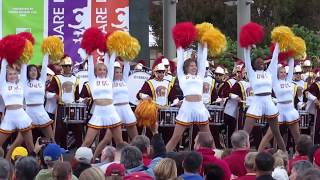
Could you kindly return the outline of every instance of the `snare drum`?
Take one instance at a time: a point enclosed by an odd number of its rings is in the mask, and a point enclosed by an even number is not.
[[[166,127],[174,127],[175,125],[175,121],[176,117],[178,114],[179,108],[175,107],[166,107],[168,108],[163,107],[165,108],[160,108],[159,111],[159,126]]]
[[[210,125],[212,125],[219,126],[224,125],[224,107],[215,105],[208,105],[207,108],[209,112],[210,116]]]
[[[88,116],[88,114],[87,105],[83,103],[69,103],[71,104],[66,104],[62,107],[62,111],[61,113],[64,123],[71,124],[82,124],[86,123]]]
[[[149,79],[151,75],[149,73],[142,71],[134,71],[128,78],[127,85],[129,88],[128,87],[129,95],[129,100],[131,104],[137,105],[138,103],[138,99],[136,97],[137,94],[140,90],[145,82],[145,81]]]

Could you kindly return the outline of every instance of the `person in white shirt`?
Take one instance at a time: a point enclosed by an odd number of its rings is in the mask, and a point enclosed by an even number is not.
[[[21,83],[26,81],[26,79],[23,79],[26,76],[22,76],[22,79],[18,79],[18,72],[10,66],[8,64],[6,59],[2,59],[1,65],[0,80],[0,89],[1,93],[5,106],[6,110],[4,114],[3,120],[1,121],[0,128],[0,148],[7,139],[8,139],[13,132],[18,131],[21,133],[24,140],[27,148],[29,152],[33,152],[34,147],[32,134],[31,130],[32,126],[32,120],[24,110],[23,107],[24,92],[23,83]],[[27,73],[27,64],[22,64],[21,74]]]
[[[253,102],[249,107],[246,113],[246,118],[244,128],[245,132],[246,130],[250,135],[252,129],[255,125],[257,120],[262,119],[263,115],[268,122],[272,132],[280,148],[284,151],[287,151],[282,137],[280,133],[279,126],[277,120],[279,113],[277,108],[273,102],[271,97],[272,87],[272,69],[277,68],[277,62],[279,51],[279,46],[280,45],[276,44],[273,54],[271,62],[267,70],[265,70],[265,65],[263,59],[259,58],[255,59],[252,67],[250,53],[251,48],[245,48],[244,51],[245,66],[247,71],[249,81],[252,88],[254,94],[253,98]]]
[[[206,69],[205,65],[206,63],[208,50],[206,44],[198,44],[198,52],[197,61],[190,58],[184,61],[184,49],[180,47],[177,50],[177,57],[178,61],[177,66],[177,77],[179,80],[179,84],[183,92],[184,96],[183,101],[176,118],[176,123],[174,131],[172,136],[170,140],[166,146],[167,151],[172,151],[176,146],[180,140],[185,129],[189,126],[193,125],[198,125],[200,131],[207,132],[211,134],[209,126],[209,113],[204,104],[202,99],[203,91],[203,86]]]

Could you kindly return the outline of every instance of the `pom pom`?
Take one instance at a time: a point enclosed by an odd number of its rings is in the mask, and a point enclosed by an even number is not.
[[[278,60],[279,64],[284,64],[282,63],[286,64],[286,62],[289,58],[293,57],[293,53],[294,55],[293,51],[289,50],[288,51],[282,52],[280,52],[278,56]],[[271,58],[273,53],[273,52],[275,48],[275,43],[272,43],[270,46],[270,50]]]
[[[4,47],[1,39],[0,41],[0,61],[4,56]]]
[[[138,126],[145,126],[149,127],[153,126],[156,122],[158,118],[158,108],[156,104],[150,99],[146,100],[142,100],[138,105],[135,110],[135,114],[137,118],[137,122]]]
[[[242,48],[246,48],[250,46],[259,44],[263,41],[264,37],[264,30],[263,26],[253,22],[250,22],[241,27],[240,34],[240,45]]]
[[[28,64],[28,63],[32,57],[33,53],[33,47],[32,42],[28,41],[30,40],[25,40],[25,45],[22,55],[19,60],[18,62],[21,64]]]
[[[204,23],[198,24],[196,25],[197,37],[197,41],[201,41],[202,38],[205,32],[209,31],[207,30],[212,30],[214,28],[212,24],[207,22],[202,22]]]
[[[25,39],[29,40],[32,44],[33,46],[35,44],[35,40],[33,36],[30,32],[22,32],[16,35],[23,37]]]
[[[176,26],[172,29],[172,33],[175,44],[177,48],[180,47],[185,48],[192,44],[196,37],[196,29],[193,24],[194,23],[188,22],[184,22],[174,25]]]
[[[294,39],[293,40],[292,43],[291,48],[293,52],[295,59],[300,60],[301,60],[305,59],[306,55],[306,46],[305,42],[302,38],[296,36],[292,38]]]
[[[227,47],[227,43],[225,35],[221,33],[219,29],[213,27],[213,28],[205,32],[202,37],[200,41],[202,44],[207,43],[208,47],[208,52],[210,56],[214,56],[214,57],[219,55],[225,51]]]
[[[26,40],[20,36],[16,35],[8,35],[2,39],[3,51],[2,53],[4,58],[6,58],[9,64],[13,64],[17,62],[21,56],[24,50]]]
[[[128,32],[120,31],[115,31],[109,36],[108,36],[106,44],[107,44],[108,49],[110,52],[114,52],[123,59],[128,60],[133,60],[139,53],[141,48],[139,43],[137,39],[131,36],[130,35]]]
[[[278,26],[273,29],[271,33],[271,38],[274,42],[278,42],[279,43],[279,47],[281,52],[285,52],[285,51],[289,50],[293,40],[294,34],[289,27],[285,26]]]
[[[57,36],[50,36],[46,38],[45,38],[42,43],[41,48],[43,54],[48,54],[52,64],[59,64],[64,54],[64,45],[61,39]]]
[[[104,42],[105,38],[103,32],[102,34],[101,30],[95,27],[90,27],[92,28],[89,28],[84,32],[83,37],[81,43],[81,48],[85,49],[85,50],[87,54],[91,54],[94,51],[98,49],[103,52],[105,51],[106,47]]]

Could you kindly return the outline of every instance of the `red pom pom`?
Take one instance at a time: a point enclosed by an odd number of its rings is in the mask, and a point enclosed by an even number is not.
[[[94,51],[98,49],[104,52],[105,50],[105,39],[104,35],[101,31],[101,30],[95,27],[90,27],[92,28],[89,28],[84,32],[82,41],[81,42],[81,48],[85,49],[85,50],[87,54],[91,54]]]
[[[3,44],[1,39],[0,41],[0,58],[1,60],[4,56],[4,52],[3,54],[4,50],[3,51],[4,48]]]
[[[196,36],[196,29],[192,22],[183,22],[175,25],[176,26],[172,29],[172,33],[175,44],[177,48],[180,47],[185,48],[187,47],[195,40]]]
[[[291,57],[293,57],[293,53],[294,55],[293,51],[287,51],[283,52],[280,52],[278,56],[278,60],[279,64],[287,65],[285,64],[287,64],[287,60]],[[270,50],[271,58],[273,53],[273,52],[275,48],[275,44],[273,42],[270,46]]]
[[[5,37],[4,37],[1,42],[3,43],[1,43],[3,46],[3,51],[2,53],[4,58],[6,58],[9,64],[13,64],[17,62],[21,56],[23,52],[26,42],[26,40],[20,36],[16,35],[9,35]]]
[[[29,40],[32,44],[33,46],[35,44],[35,40],[33,36],[30,32],[22,32],[16,35],[20,36],[25,39]]]
[[[260,25],[256,23],[251,22],[241,27],[240,34],[240,46],[244,48],[246,48],[252,45],[258,44],[262,42],[264,38],[264,28]]]

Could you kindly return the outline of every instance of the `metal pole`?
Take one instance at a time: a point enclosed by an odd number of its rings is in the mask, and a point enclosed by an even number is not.
[[[174,26],[175,26],[176,22],[176,2],[178,1],[172,0],[163,0],[163,52],[165,57],[169,59],[172,59],[176,57],[176,49],[173,40],[171,31]]]
[[[242,59],[244,58],[243,54],[243,50],[240,46],[239,43],[239,39],[240,27],[245,24],[249,22],[251,18],[251,5],[252,1],[250,0],[238,0],[237,3],[237,43],[237,57]]]

